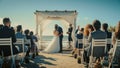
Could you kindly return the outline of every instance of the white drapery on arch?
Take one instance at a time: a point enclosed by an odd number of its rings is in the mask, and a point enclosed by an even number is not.
[[[37,9],[35,13],[36,17],[36,34],[40,37],[40,41],[42,41],[42,35],[43,31],[46,27],[46,25],[47,27],[50,22],[51,24],[51,20],[57,20],[61,21],[65,28],[66,29],[67,29],[69,24],[72,24],[73,26],[72,39],[73,37],[73,43],[75,46],[75,39],[76,41],[75,36],[76,22],[77,14],[78,14],[76,10],[74,11],[66,11],[68,10],[62,11],[56,11],[58,10],[52,11],[46,11],[48,10],[44,11],[39,11]]]

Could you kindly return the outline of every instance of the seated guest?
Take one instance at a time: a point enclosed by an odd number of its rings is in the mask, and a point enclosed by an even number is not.
[[[91,32],[88,38],[88,40],[91,44],[92,43],[92,39],[106,39],[107,38],[107,34],[104,32],[100,30],[101,26],[101,22],[98,20],[96,20],[93,22],[93,26],[95,31]],[[97,48],[98,47],[94,48],[94,50],[93,57],[97,57],[95,58],[100,59],[100,57],[104,57],[105,53],[105,48],[101,47]],[[92,45],[90,45],[90,46],[89,50],[90,48],[89,53],[90,51],[89,55],[90,57]]]
[[[38,42],[38,39],[37,38],[31,30],[30,35],[32,38],[34,44],[33,47],[31,47],[34,53],[35,56],[35,52],[37,56],[38,54],[38,50],[36,42]],[[34,56],[33,57],[34,59]]]
[[[120,25],[120,20],[116,26],[116,28],[114,34],[112,36],[112,44],[114,45],[116,41],[116,39],[120,39],[120,27],[119,29]]]
[[[116,39],[120,40],[120,20],[116,26],[115,32],[112,37],[113,49],[117,46],[115,46],[116,40]],[[114,56],[115,60],[114,58],[115,63],[118,63],[120,68],[120,47],[117,47],[116,49],[117,51],[115,53],[115,58]],[[112,50],[112,52],[113,52],[113,51]]]
[[[22,32],[22,26],[20,25],[17,26],[16,35],[15,33],[16,37],[17,38],[24,38],[25,37]]]
[[[89,51],[89,46],[90,48],[89,44],[88,39],[89,34],[94,31],[93,26],[91,24],[87,24],[85,27],[84,34],[83,32],[84,38],[84,56],[83,54],[84,58],[84,60],[88,65],[89,61],[89,57],[87,52]]]
[[[87,39],[88,39],[89,34],[93,31],[94,31],[93,26],[91,24],[87,24],[84,29],[84,33],[82,34],[84,34],[84,38]]]
[[[105,31],[107,34],[107,38],[111,38],[112,37],[112,33],[108,31],[108,24],[107,23],[103,23],[102,27],[103,31]],[[111,47],[111,44],[107,44],[107,51],[109,51]]]
[[[16,37],[17,38],[24,39],[25,41],[25,37],[22,32],[22,26],[20,25],[17,26],[16,35],[15,33]],[[22,49],[22,46],[17,45],[19,46],[19,52],[20,52],[24,51]],[[25,46],[24,45],[24,49],[25,53],[27,51],[27,47]]]
[[[83,47],[83,43],[79,43],[78,40],[81,39],[83,40],[83,34],[84,28],[81,28],[80,32],[76,35],[77,41],[76,42],[76,46],[79,58],[78,56],[78,63],[81,63],[81,57],[80,59],[81,54],[81,50]],[[76,33],[77,33],[77,32],[76,31]]]
[[[78,39],[83,39],[83,34],[84,28],[81,28],[81,29],[77,35],[76,33],[77,42],[76,44],[76,48],[83,48],[83,45],[78,44]]]
[[[30,42],[30,44],[25,44],[28,46],[28,49],[26,54],[26,57],[29,57],[30,49],[31,51],[31,47],[32,45],[33,47],[34,43],[32,37],[30,35],[30,31],[28,29],[24,31],[26,39],[31,41]],[[34,59],[34,55],[33,53],[33,57]],[[28,61],[29,62],[27,59],[26,63]],[[31,45],[30,47],[30,45],[31,43]]]
[[[1,28],[0,29],[0,38],[12,38],[12,45],[13,53],[14,55],[19,53],[18,52],[18,51],[16,47],[15,48],[15,44],[14,46],[13,43],[17,42],[16,41],[15,33],[14,29],[10,27],[11,22],[9,18],[4,18],[3,21],[4,26]],[[3,57],[6,57],[11,55],[11,53],[10,46],[6,46],[2,45],[4,46],[0,46],[0,53],[3,52]],[[10,64],[9,62],[5,61],[4,61],[2,66],[6,68],[6,66]],[[16,66],[16,67],[20,67],[19,62],[19,60],[15,60]],[[2,55],[1,53],[0,55]],[[10,68],[10,67],[9,66],[9,68]]]
[[[13,54],[17,54],[18,52],[18,51],[14,45],[13,44],[15,41],[16,43],[15,31],[12,29],[10,27],[11,22],[9,18],[4,18],[3,21],[4,26],[0,29],[0,38],[12,38],[12,43],[13,47],[12,45],[13,49]],[[10,56],[11,55],[10,48],[9,46],[0,46],[0,54],[2,50],[4,54],[4,56]]]
[[[77,42],[76,40],[76,44],[73,50],[72,51],[72,56],[74,53],[74,58],[77,58]],[[79,30],[80,30],[80,26],[79,25],[75,32],[76,36]]]

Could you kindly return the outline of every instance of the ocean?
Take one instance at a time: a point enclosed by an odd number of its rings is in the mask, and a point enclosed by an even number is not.
[[[43,40],[42,45],[44,47],[48,46],[51,41],[52,40],[54,36],[42,36],[42,42]],[[67,47],[68,45],[68,36],[64,36],[63,39],[63,47]]]
[[[51,41],[54,36],[42,36],[42,40],[45,41]],[[68,40],[68,36],[64,36],[63,39],[63,41],[67,41]]]

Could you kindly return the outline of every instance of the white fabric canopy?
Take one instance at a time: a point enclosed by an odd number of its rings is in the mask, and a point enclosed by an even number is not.
[[[75,33],[74,35],[75,32],[76,24],[77,12],[75,11],[65,11],[67,10],[63,11],[56,11],[58,10],[53,11],[49,11],[45,10],[47,11],[37,11],[35,12],[36,18],[36,34],[38,34],[40,38],[40,41],[42,41],[42,35],[43,31],[51,22],[51,20],[57,20],[62,21],[60,22],[64,25],[65,29],[68,29],[69,24],[72,24],[73,26],[73,31],[72,36],[74,44],[75,44]]]

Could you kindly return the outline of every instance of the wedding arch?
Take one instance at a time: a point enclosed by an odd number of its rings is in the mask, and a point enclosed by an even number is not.
[[[69,25],[70,24],[74,25],[73,26],[72,39],[73,37],[73,44],[75,41],[75,33],[74,35],[76,27],[76,22],[77,14],[78,14],[76,10],[72,11],[64,10],[66,11],[60,11],[56,10],[52,11],[44,10],[46,11],[41,11],[35,10],[37,11],[33,13],[36,15],[36,33],[40,38],[40,43],[42,40],[42,36],[43,30],[46,29],[44,28],[48,26],[48,25],[51,21],[52,20],[60,20],[61,22],[65,27],[65,29],[67,29]]]

